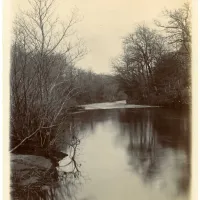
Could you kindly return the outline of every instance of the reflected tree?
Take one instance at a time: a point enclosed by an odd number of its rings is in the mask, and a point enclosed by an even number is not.
[[[125,112],[119,112],[119,118],[121,126],[120,134],[118,140],[124,140],[126,137],[126,147],[128,158],[128,162],[132,169],[138,173],[141,174],[145,183],[151,183],[157,179],[155,177],[162,176],[163,170],[163,165],[168,154],[168,150],[172,149],[176,154],[183,151],[187,155],[187,159],[183,161],[183,163],[176,167],[180,167],[180,177],[177,178],[177,182],[178,192],[182,193],[188,191],[190,182],[190,161],[189,140],[190,136],[188,133],[190,132],[189,125],[189,119],[187,118],[188,114],[182,111],[178,112],[163,109],[161,113],[160,110],[152,110],[140,109],[139,111],[134,110]]]

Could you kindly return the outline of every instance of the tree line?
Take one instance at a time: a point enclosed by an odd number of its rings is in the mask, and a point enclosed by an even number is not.
[[[163,15],[166,22],[162,23],[157,20],[155,21],[156,29],[152,29],[144,24],[138,25],[134,31],[123,38],[123,54],[114,60],[113,60],[112,65],[117,79],[121,89],[128,95],[127,103],[158,105],[176,107],[181,107],[186,105],[190,105],[191,97],[191,78],[190,74],[191,66],[191,11],[189,3],[185,3],[182,8],[175,10],[164,10]]]

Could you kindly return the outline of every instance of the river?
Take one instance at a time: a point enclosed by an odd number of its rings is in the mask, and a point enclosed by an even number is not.
[[[184,111],[168,109],[156,107],[127,105],[123,102],[114,102],[116,103],[93,104],[85,106],[86,110],[73,115],[74,122],[79,128],[79,133],[81,141],[76,158],[81,165],[80,169],[83,179],[76,192],[76,198],[79,200],[130,200],[134,199],[141,200],[189,200],[190,170],[190,120],[189,111],[185,110]],[[65,159],[59,164],[64,167]]]

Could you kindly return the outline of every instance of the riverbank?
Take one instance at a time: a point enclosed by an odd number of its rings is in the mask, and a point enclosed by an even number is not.
[[[39,197],[43,198],[41,199],[46,199],[45,197],[49,194],[49,190],[58,182],[59,178],[59,172],[56,167],[52,162],[51,160],[46,158],[42,156],[30,155],[25,155],[21,154],[17,155],[12,153],[10,156],[11,170],[11,177],[10,192],[13,198],[16,199],[22,199],[23,197],[28,195],[31,199],[35,199]]]
[[[190,109],[191,107],[191,105],[189,104],[174,101],[172,102],[148,102],[149,107],[150,106],[156,106],[165,108],[176,109]],[[126,102],[129,106],[131,104],[135,105],[140,104],[139,102],[135,102],[135,101],[128,99],[130,100],[126,100]]]

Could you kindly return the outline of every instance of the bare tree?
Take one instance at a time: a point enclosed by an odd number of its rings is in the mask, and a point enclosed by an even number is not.
[[[127,92],[129,97],[134,93],[137,97],[142,96],[142,98],[148,99],[149,94],[150,90],[157,91],[157,90],[154,78],[154,69],[156,64],[159,59],[166,51],[165,42],[162,36],[158,34],[155,30],[152,30],[144,25],[138,26],[134,32],[125,37],[123,42],[124,46],[124,55],[117,61],[113,62],[114,69],[117,75],[121,80],[126,88],[129,88]]]
[[[155,22],[156,25],[164,30],[167,34],[167,38],[169,42],[169,44],[173,44],[173,45],[176,49],[180,49],[183,46],[188,53],[190,52],[191,36],[191,10],[190,5],[189,3],[185,3],[182,8],[176,10],[170,11],[172,10],[164,10],[163,14],[166,19],[167,19],[167,23],[165,24],[164,24],[157,20]]]
[[[163,39],[159,34],[157,34],[155,30],[152,30],[147,27],[143,25],[144,26],[138,26],[136,30],[133,34],[129,34],[128,37],[126,37],[124,41],[124,45],[125,51],[130,60],[131,59],[132,63],[134,62],[138,63],[142,68],[143,66],[145,71],[148,79],[153,79],[153,68],[159,57],[163,54],[165,50],[164,46]]]
[[[171,81],[173,86],[176,86],[177,90],[175,93],[179,96],[178,101],[181,102],[186,102],[186,104],[190,104],[191,100],[191,77],[190,73],[191,65],[191,9],[190,4],[191,3],[187,2],[180,9],[172,10],[164,10],[163,14],[167,21],[166,23],[162,23],[159,21],[155,21],[155,24],[163,30],[166,35],[166,39],[167,39],[169,48],[172,49],[173,54],[174,54],[173,58],[169,59],[167,62],[170,63],[170,60],[176,59],[178,61],[175,61],[181,64],[177,65],[178,66],[179,66],[178,72],[179,76],[175,75],[174,77],[179,81],[174,82],[173,80]],[[166,65],[166,63],[165,58],[164,61]]]
[[[14,28],[14,33],[12,49],[11,80],[11,152],[15,150],[26,143],[31,141],[35,146],[34,142],[41,147],[50,148],[54,146],[57,126],[62,123],[67,116],[66,112],[69,105],[70,100],[80,92],[79,88],[74,86],[71,81],[65,76],[69,67],[73,67],[76,60],[81,58],[86,52],[82,42],[76,36],[73,26],[79,21],[74,11],[66,23],[61,22],[59,18],[55,18],[54,7],[55,0],[30,0],[31,10],[26,12],[22,11],[15,21]]]

